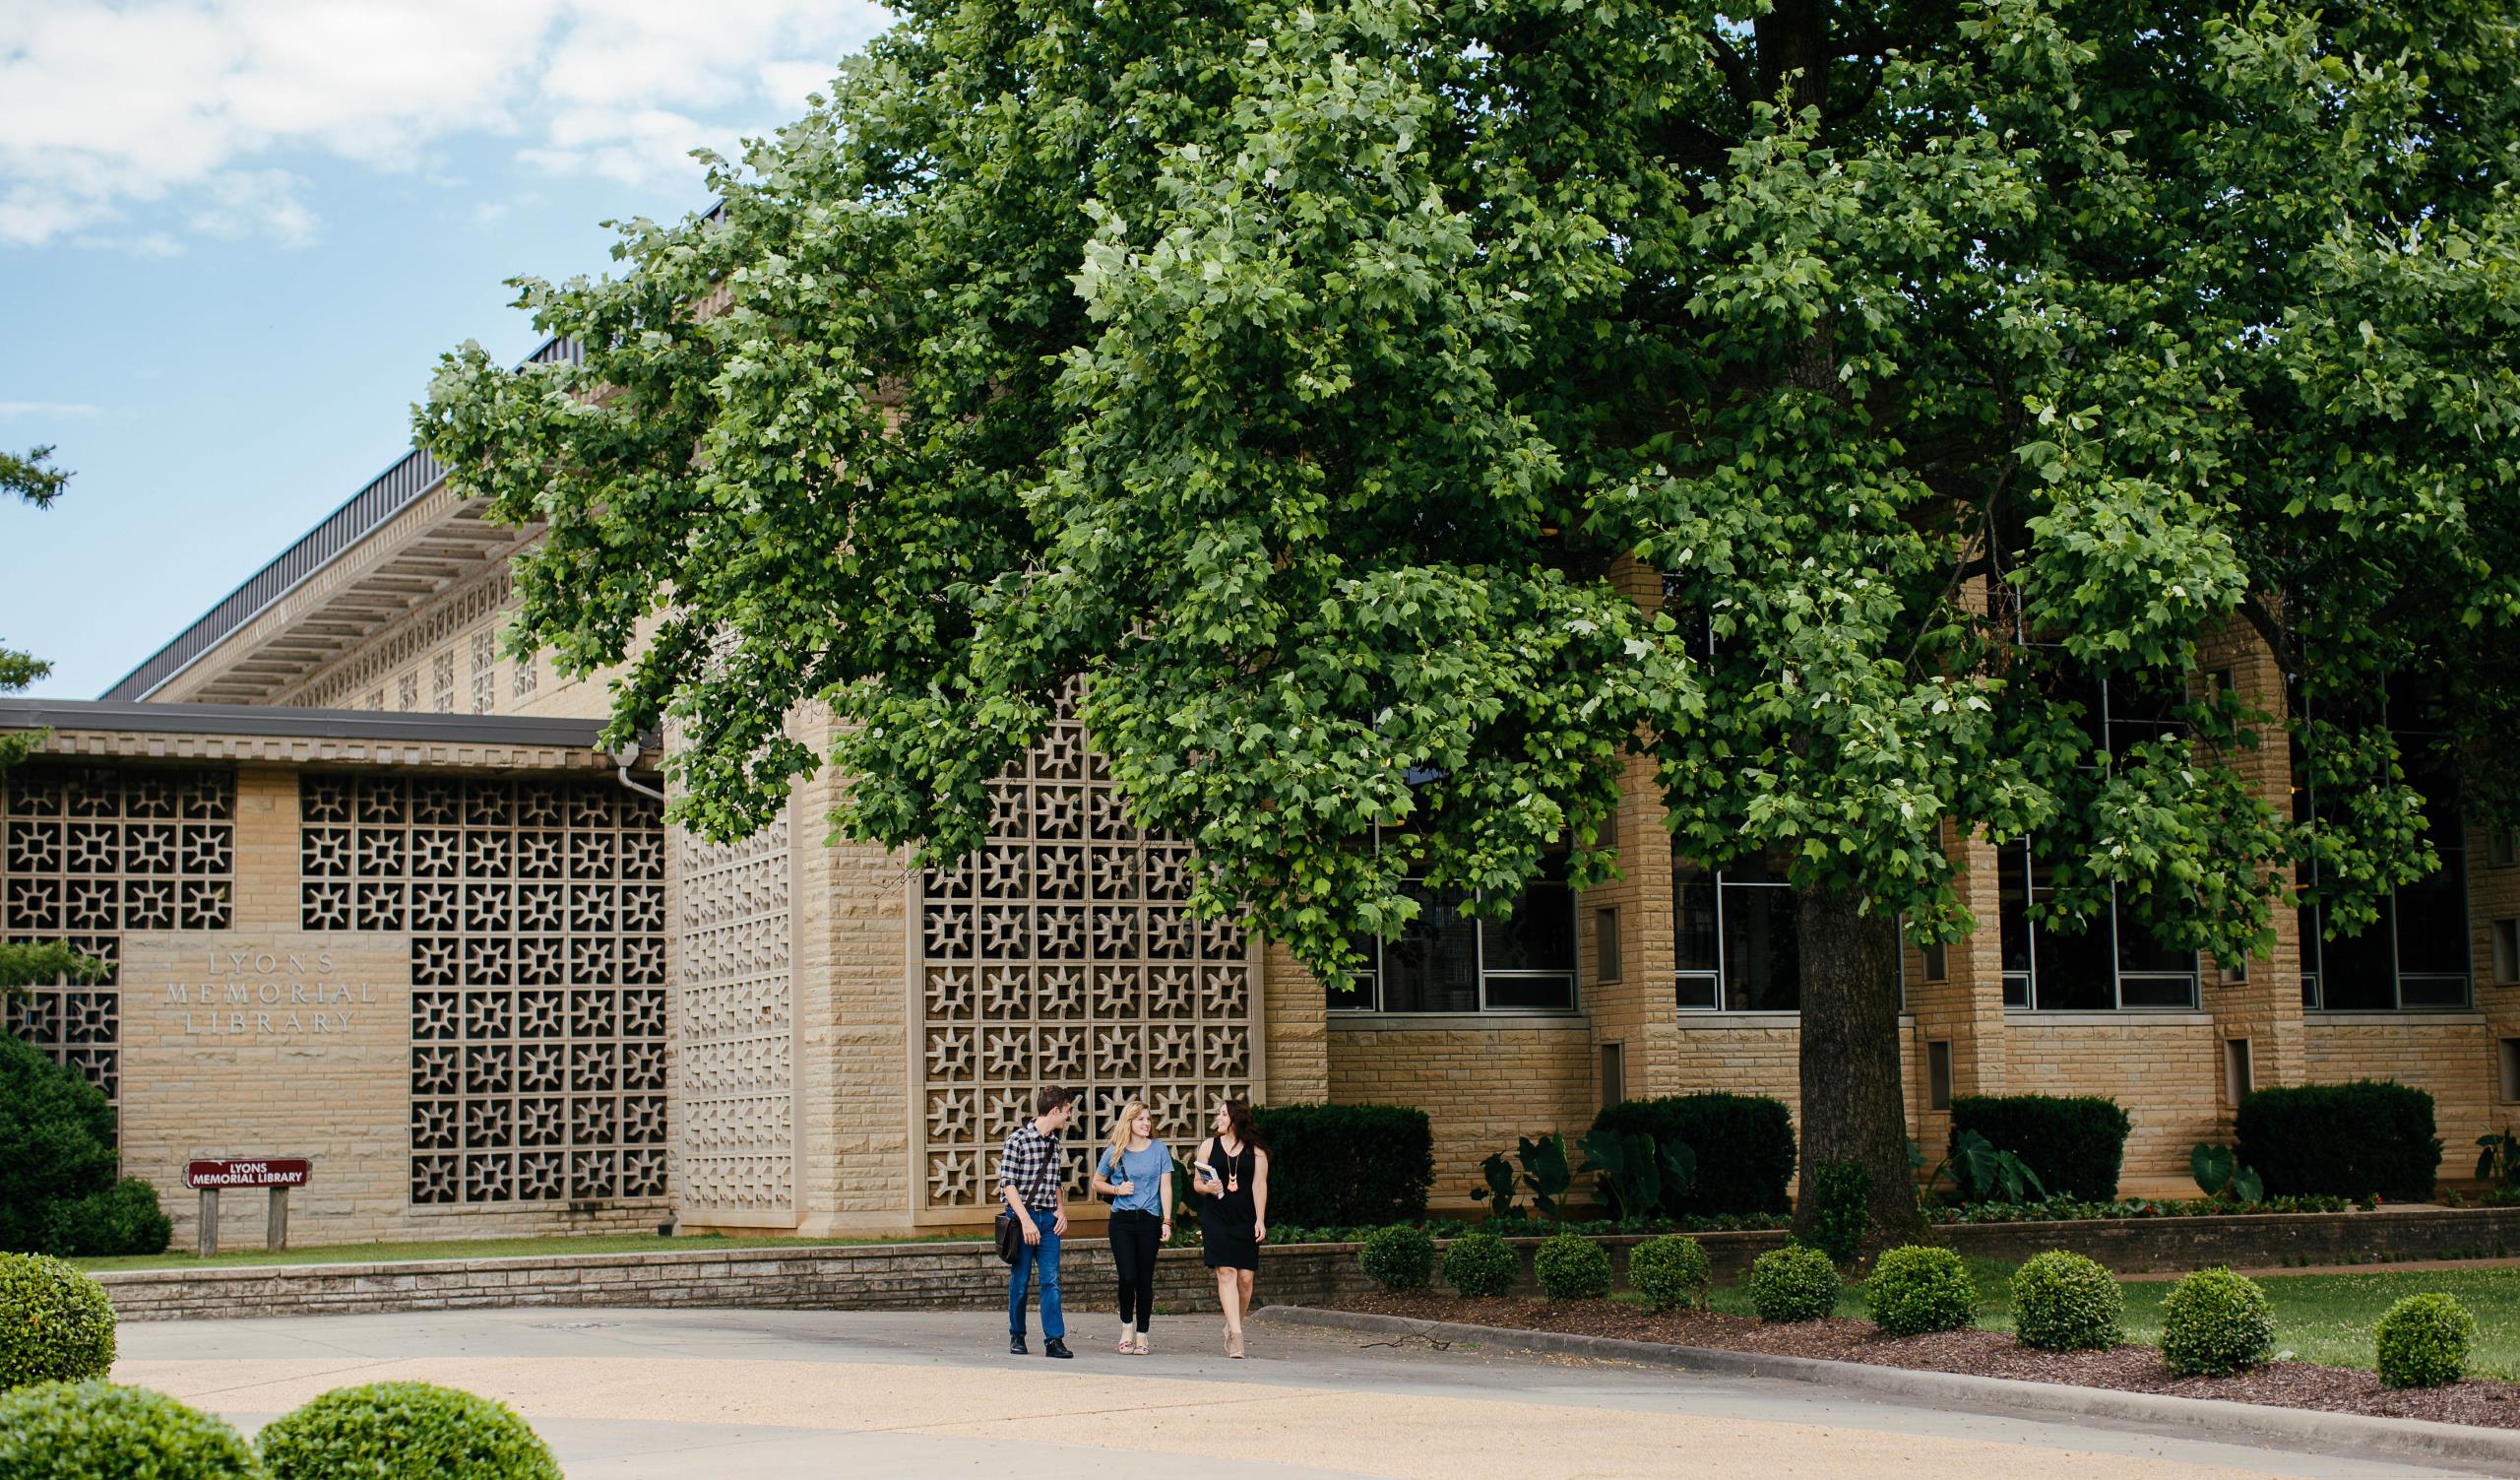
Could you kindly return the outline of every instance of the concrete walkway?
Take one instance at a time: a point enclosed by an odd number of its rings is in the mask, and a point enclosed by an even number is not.
[[[969,1313],[904,1314],[536,1309],[125,1324],[115,1378],[162,1389],[249,1429],[332,1387],[403,1378],[432,1381],[495,1396],[520,1409],[551,1443],[573,1478],[1025,1475],[1031,1480],[1110,1480],[1115,1474],[1191,1473],[1215,1480],[1300,1480],[1366,1475],[1451,1480],[1505,1474],[1535,1480],[1687,1474],[1694,1480],[1777,1480],[1781,1477],[1924,1475],[1943,1480],[2034,1474],[2045,1480],[2189,1480],[2233,1476],[2401,1477],[2456,1473],[1848,1397],[1802,1383],[1702,1377],[1603,1362],[1406,1342],[1392,1347],[1353,1333],[1254,1324],[1249,1361],[1221,1359],[1213,1317],[1160,1319],[1152,1358],[1115,1356],[1107,1316],[1073,1327],[1076,1362],[1005,1356],[1002,1316]]]

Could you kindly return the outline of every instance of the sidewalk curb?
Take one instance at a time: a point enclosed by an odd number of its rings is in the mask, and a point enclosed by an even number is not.
[[[2520,1431],[2165,1395],[1536,1330],[1436,1321],[1305,1307],[1270,1306],[1251,1311],[1249,1319],[1317,1327],[1471,1341],[1561,1355],[1618,1360],[1721,1376],[1762,1378],[1827,1385],[1873,1395],[2029,1418],[2101,1421],[2211,1440],[2381,1459],[2443,1462],[2497,1475],[2520,1476]]]

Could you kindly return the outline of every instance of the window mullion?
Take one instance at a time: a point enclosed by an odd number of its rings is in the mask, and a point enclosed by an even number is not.
[[[1717,977],[1717,1011],[1731,1011],[1728,960],[1728,932],[1726,928],[1726,892],[1723,872],[1715,870],[1711,873],[1715,903]]]
[[[2040,1010],[2041,1004],[2039,962],[2041,958],[2039,941],[2042,928],[2035,908],[2041,898],[2035,879],[2035,865],[2029,840],[2026,836],[2020,843],[2023,858],[2026,931],[2029,938],[2027,1006],[2029,1010]]]

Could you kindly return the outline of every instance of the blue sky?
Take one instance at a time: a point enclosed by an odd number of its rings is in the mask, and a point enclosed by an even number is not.
[[[11,0],[0,19],[0,449],[50,443],[77,478],[50,511],[0,504],[0,641],[54,663],[37,695],[95,697],[399,456],[438,354],[470,338],[512,359],[539,342],[503,280],[598,272],[608,267],[606,219],[683,214],[708,202],[692,146],[725,147],[803,111],[803,97],[889,19],[866,0]]]

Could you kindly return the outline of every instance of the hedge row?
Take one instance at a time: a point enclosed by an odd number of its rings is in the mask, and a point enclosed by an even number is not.
[[[2025,1094],[2005,1096],[1957,1096],[1951,1102],[1951,1136],[1975,1130],[1998,1150],[2013,1152],[2036,1173],[2048,1195],[2104,1202],[2116,1197],[2124,1147],[2132,1123],[2123,1109],[2108,1098]]]
[[[1787,1213],[1797,1149],[1790,1111],[1781,1101],[1761,1096],[1712,1092],[1683,1096],[1629,1100],[1603,1110],[1593,1124],[1595,1129],[1650,1133],[1658,1146],[1685,1143],[1696,1156],[1695,1180],[1685,1192],[1665,1187],[1660,1212],[1670,1219]]]
[[[1434,1178],[1432,1128],[1425,1111],[1375,1105],[1295,1104],[1261,1108],[1253,1113],[1258,1131],[1270,1149],[1270,1222],[1305,1226],[1376,1226],[1422,1217]]]
[[[2243,1097],[2236,1116],[2238,1160],[2258,1173],[2269,1195],[2326,1194],[2351,1198],[2379,1197],[2395,1201],[2423,1201],[2431,1196],[2443,1147],[2435,1132],[2434,1102],[2428,1092],[2393,1082],[2359,1080],[2353,1082],[2262,1089]]]

